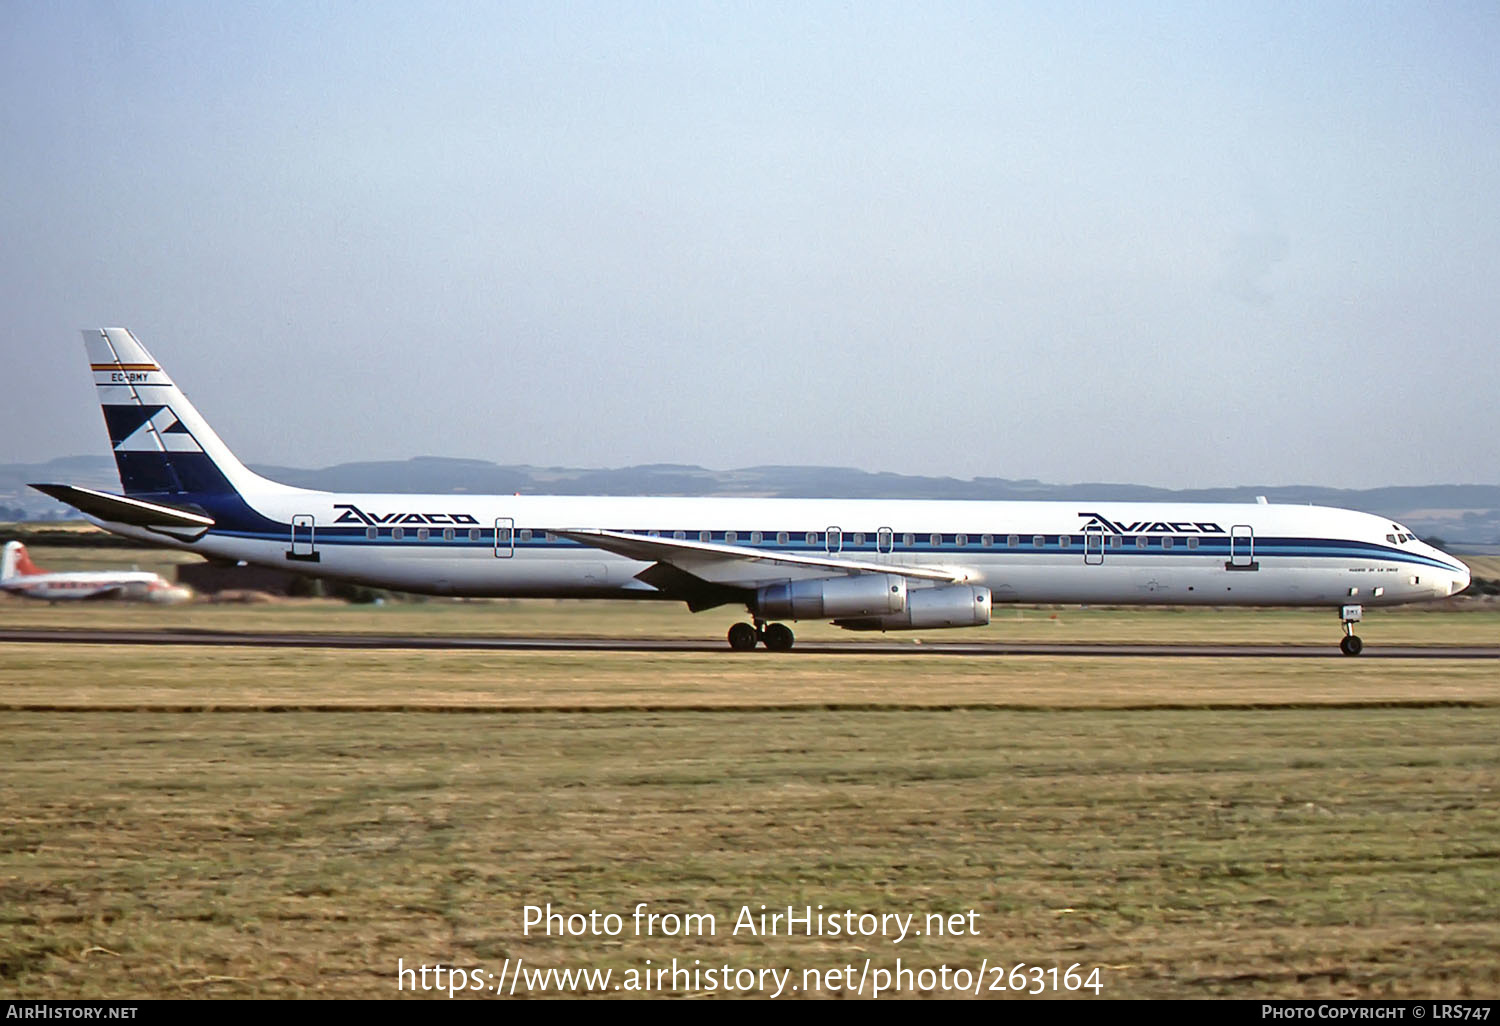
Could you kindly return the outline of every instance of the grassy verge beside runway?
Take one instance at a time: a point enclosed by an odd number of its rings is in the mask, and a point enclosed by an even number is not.
[[[6,645],[0,669],[0,710],[43,710],[97,707],[172,711],[324,709],[453,711],[864,708],[989,708],[1080,709],[1463,705],[1500,707],[1500,668],[1493,660],[1383,661],[1332,658],[1309,666],[1300,660],[1133,657],[1129,659],[1009,656],[999,660],[913,655],[440,651],[291,649],[200,646],[172,647],[14,643]]]
[[[97,602],[50,605],[21,599],[0,600],[0,628],[174,629],[231,631],[520,637],[663,638],[723,642],[729,624],[747,618],[743,608],[727,607],[692,615],[679,603],[557,600],[433,601],[356,607],[332,600],[297,600],[251,605],[197,603],[167,607]],[[910,644],[1010,642],[1089,643],[1313,644],[1336,650],[1342,631],[1333,609],[996,607],[993,624],[985,628],[889,633],[851,633],[821,622],[792,623],[799,641],[897,641]],[[1475,603],[1456,612],[1436,607],[1369,609],[1358,631],[1368,645],[1489,645],[1500,639],[1500,605]]]
[[[645,962],[792,968],[885,967],[1031,965],[1101,967],[1104,997],[1489,996],[1500,994],[1500,802],[1500,709],[1364,709],[1308,711],[828,711],[447,715],[412,713],[9,713],[0,734],[0,995],[7,997],[396,996],[396,960],[499,972],[508,959],[539,967],[641,968]],[[738,909],[763,905],[880,912],[978,912],[978,935],[890,939],[732,935]],[[521,906],[549,903],[565,912],[629,912],[640,901],[658,912],[715,914],[713,937],[527,937]],[[370,668],[354,665],[336,682],[304,667],[310,688],[364,691]],[[620,676],[645,676],[631,655],[587,670],[601,691]],[[412,690],[445,686],[452,665],[405,669]],[[852,688],[877,665],[838,659],[841,678]],[[1217,669],[1179,662],[1172,674],[1215,676]],[[248,685],[217,682],[227,701]],[[906,685],[920,703],[927,680]]]

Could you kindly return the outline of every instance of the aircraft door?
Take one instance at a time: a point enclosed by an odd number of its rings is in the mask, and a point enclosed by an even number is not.
[[[879,555],[891,555],[893,551],[894,541],[894,533],[892,528],[886,527],[882,527],[878,529],[876,537],[876,550]]]
[[[496,558],[511,558],[514,553],[514,523],[513,518],[497,518],[495,522],[494,545],[494,554]]]
[[[308,562],[320,562],[320,556],[315,547],[315,539],[314,516],[307,514],[298,514],[291,519],[290,548],[285,554],[288,560]]]
[[[1084,529],[1084,561],[1086,565],[1102,565],[1104,558],[1105,535],[1102,527],[1092,525]]]
[[[829,526],[825,533],[825,542],[826,550],[829,555],[839,555],[842,549],[842,533],[840,528],[836,526]]]
[[[1253,528],[1248,525],[1235,525],[1231,527],[1229,543],[1229,560],[1225,565],[1225,570],[1246,571],[1256,571],[1260,566],[1254,558],[1254,543]]]

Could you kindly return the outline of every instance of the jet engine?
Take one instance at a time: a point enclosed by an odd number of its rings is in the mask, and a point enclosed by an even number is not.
[[[756,614],[767,619],[828,619],[840,617],[884,617],[902,613],[907,607],[908,590],[905,578],[895,574],[872,574],[787,582],[766,586],[757,590],[754,609]]]
[[[948,585],[910,590],[906,597],[905,609],[891,614],[873,617],[837,618],[833,622],[841,628],[858,631],[932,629],[989,625],[991,618],[991,593],[988,587],[964,585]]]

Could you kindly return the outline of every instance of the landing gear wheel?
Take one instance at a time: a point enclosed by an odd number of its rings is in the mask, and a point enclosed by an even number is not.
[[[1340,619],[1345,637],[1341,640],[1340,647],[1342,652],[1347,656],[1357,656],[1362,650],[1363,645],[1361,640],[1354,632],[1354,627],[1362,618],[1362,607],[1358,604],[1346,604],[1340,608]]]
[[[774,651],[788,651],[793,647],[795,636],[791,629],[781,623],[774,623],[767,626],[764,633],[764,639],[767,649]]]
[[[752,650],[757,646],[759,638],[756,629],[749,624],[741,622],[733,625],[728,632],[728,641],[731,648],[737,651],[747,651]]]

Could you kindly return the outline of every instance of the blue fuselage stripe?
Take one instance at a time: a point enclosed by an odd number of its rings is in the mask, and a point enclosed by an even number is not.
[[[932,544],[933,533],[915,533],[913,545],[904,544],[901,533],[892,548],[882,548],[870,539],[861,544],[846,543],[831,552],[823,542],[791,541],[791,537],[805,538],[806,532],[788,532],[788,541],[776,541],[779,532],[761,532],[763,541],[751,541],[751,531],[734,532],[736,540],[725,542],[725,531],[714,531],[709,540],[768,554],[883,556],[904,554],[985,557],[1069,554],[1082,560],[1086,552],[1095,559],[1102,552],[1096,543],[1085,549],[1084,535],[1045,534],[1040,548],[1031,540],[1039,535],[1016,532],[1020,543],[1010,546],[1007,534],[991,535],[996,540],[989,546],[982,544],[983,534],[963,534],[967,543],[959,546],[956,533],[943,533],[941,544]],[[1423,555],[1388,546],[1354,540],[1295,537],[1255,538],[1252,555],[1257,559],[1280,558],[1365,559],[1401,562],[1457,572],[1459,568]],[[401,538],[392,537],[390,528],[378,528],[373,539],[363,527],[316,527],[311,541],[316,545],[443,550],[494,549],[495,529],[458,527],[452,540],[443,538],[443,528],[431,528],[428,539],[419,539],[416,528],[406,527]],[[1107,542],[1102,551],[1105,561],[1130,557],[1200,557],[1224,560],[1231,554],[1229,536],[1192,536],[1200,541],[1196,549],[1188,546],[1184,537],[1174,535],[1172,547],[1162,547],[1160,535],[1125,536],[1119,548]],[[503,548],[528,552],[565,551],[595,551],[592,547],[568,538],[546,539],[544,531],[536,530],[533,537],[522,538],[527,529],[514,529],[511,542],[501,542]],[[279,532],[211,530],[211,536],[288,543],[292,525]],[[683,539],[676,539],[677,531],[630,531],[638,536],[700,542],[699,531],[683,531]],[[1234,553],[1249,558],[1252,549],[1247,540],[1235,538]],[[307,544],[306,528],[298,526],[298,544]],[[1149,539],[1145,547],[1136,546],[1136,537]],[[478,531],[478,539],[470,539],[470,530]]]

